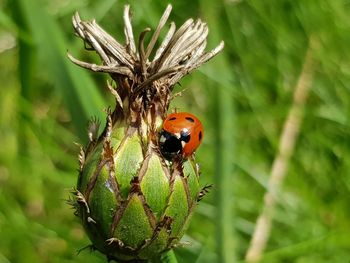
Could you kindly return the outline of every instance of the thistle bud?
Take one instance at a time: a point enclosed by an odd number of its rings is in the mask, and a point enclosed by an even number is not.
[[[94,22],[82,21],[77,13],[73,18],[73,25],[77,34],[98,53],[103,61],[103,65],[96,65],[77,60],[69,54],[69,58],[76,64],[90,70],[109,73],[115,83],[108,83],[109,90],[116,100],[115,110],[107,112],[107,123],[101,135],[97,136],[99,124],[96,120],[92,120],[89,126],[89,144],[81,150],[79,157],[80,168],[77,187],[74,191],[76,214],[81,220],[94,248],[106,255],[109,260],[113,259],[122,262],[148,261],[157,260],[162,253],[177,245],[185,230],[194,207],[208,189],[200,187],[198,166],[192,156],[170,160],[165,159],[160,151],[159,138],[162,122],[166,117],[173,87],[181,78],[217,54],[223,47],[223,43],[210,52],[204,52],[208,30],[206,24],[199,20],[188,19],[176,32],[173,22],[167,34],[151,61],[149,57],[171,10],[171,6],[167,7],[146,49],[143,42],[148,29],[140,34],[138,50],[135,44],[129,16],[129,7],[126,5],[124,15],[126,41],[125,45],[120,44]]]

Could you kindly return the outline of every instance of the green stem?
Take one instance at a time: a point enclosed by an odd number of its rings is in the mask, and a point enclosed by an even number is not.
[[[20,82],[20,88],[21,86],[20,95],[20,101],[18,101],[18,105],[21,107],[20,114],[21,121],[19,123],[18,135],[19,145],[20,145],[19,150],[21,155],[26,156],[28,152],[29,132],[29,128],[28,123],[33,117],[33,113],[31,107],[28,107],[28,104],[24,104],[22,100],[26,101],[31,101],[33,83],[35,63],[35,53],[34,46],[30,43],[28,39],[19,36],[18,39],[18,78]],[[18,2],[14,1],[11,5],[12,9],[15,14],[14,19],[22,33],[30,34],[29,29],[20,6]]]
[[[235,124],[235,120],[234,103],[232,91],[234,87],[234,73],[227,57],[224,52],[214,59],[215,67],[215,72],[220,80],[216,79],[212,84],[213,101],[212,110],[212,120],[213,127],[216,127],[214,157],[215,155],[215,179],[216,197],[215,197],[217,209],[216,218],[216,238],[218,262],[232,263],[236,260],[234,238],[234,225],[235,220],[234,216],[232,200],[234,189],[234,177],[233,164],[235,156],[235,146],[234,142]],[[210,28],[212,28],[210,39],[214,43],[221,41],[225,35],[218,30],[221,26],[220,22],[223,18],[223,11],[221,1],[207,1],[200,2],[203,3],[201,10]]]

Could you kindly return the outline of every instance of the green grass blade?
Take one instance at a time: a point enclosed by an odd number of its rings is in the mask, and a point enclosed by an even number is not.
[[[74,66],[66,57],[66,50],[69,48],[68,43],[65,39],[62,31],[53,17],[48,14],[39,0],[28,1],[24,0],[18,0],[22,9],[25,18],[33,35],[34,40],[38,46],[38,52],[41,59],[38,66],[39,70],[46,71],[61,94],[64,100],[80,138],[86,138],[86,124],[91,115],[97,116],[101,119],[104,115],[102,111],[104,104],[103,100],[87,72]]]
[[[223,53],[218,55],[211,63],[215,63],[215,69],[216,75],[221,74],[226,80],[224,86],[218,86],[218,82],[214,82],[211,88],[216,90],[213,100],[213,113],[212,125],[216,127],[215,150],[215,176],[216,200],[218,209],[216,218],[217,224],[217,244],[218,262],[230,263],[235,261],[234,237],[233,224],[235,220],[234,218],[232,202],[233,190],[233,168],[232,161],[234,158],[234,124],[235,116],[233,108],[232,88],[233,86],[232,72],[230,72],[230,65],[228,64],[224,49]],[[217,18],[220,17],[221,5],[213,1],[205,1],[202,6],[202,11],[205,15],[205,19],[208,23],[210,30],[210,37],[211,43],[216,44],[223,39],[220,33],[220,25]]]
[[[18,5],[18,2],[13,2],[12,7],[13,12],[17,13],[13,20],[12,20],[4,14],[0,15],[0,20],[11,29],[20,35],[23,35],[27,37],[18,37],[17,43],[18,47],[18,77],[21,89],[20,90],[20,95],[19,99],[17,103],[21,108],[20,113],[20,117],[21,121],[19,122],[18,137],[19,145],[22,145],[19,148],[19,152],[24,155],[28,154],[29,129],[28,125],[33,117],[33,112],[32,107],[27,106],[22,103],[22,99],[29,101],[30,99],[31,90],[34,86],[35,64],[35,51],[31,41],[30,40],[28,32],[28,26]],[[21,28],[21,32],[20,34],[18,28]]]

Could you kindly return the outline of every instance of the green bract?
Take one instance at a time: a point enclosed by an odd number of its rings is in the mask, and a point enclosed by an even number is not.
[[[189,216],[198,200],[200,191],[198,170],[192,160],[183,162],[166,163],[155,145],[151,142],[147,145],[143,145],[137,130],[126,128],[121,140],[110,140],[115,131],[112,127],[110,132],[111,136],[107,137],[88,154],[83,161],[76,193],[78,204],[77,214],[81,217],[84,226],[95,248],[105,254],[110,258],[122,260],[141,259],[150,259],[157,258],[163,252],[174,246],[179,240],[184,232]]]
[[[143,46],[144,37],[148,29],[140,34],[138,50],[135,45],[129,15],[129,7],[126,5],[124,13],[126,44],[121,45],[93,21],[81,21],[77,13],[73,18],[73,25],[77,34],[98,53],[103,61],[101,66],[80,61],[69,55],[70,59],[78,65],[91,70],[109,73],[115,83],[107,84],[116,101],[116,109],[107,112],[107,123],[102,134],[98,136],[99,125],[98,121],[91,121],[89,128],[89,144],[80,150],[80,171],[77,187],[74,192],[76,213],[80,218],[94,248],[105,254],[107,258],[122,262],[155,261],[159,259],[161,254],[175,246],[183,235],[194,207],[208,189],[199,187],[199,172],[193,156],[186,160],[179,157],[170,162],[165,160],[159,150],[158,139],[162,123],[166,116],[171,99],[173,86],[184,76],[218,53],[223,47],[222,43],[215,49],[209,52],[204,52],[208,30],[206,24],[199,20],[195,21],[190,19],[176,31],[173,22],[165,39],[156,52],[151,52],[170,13],[171,5],[167,8],[147,47]],[[151,53],[155,54],[152,61],[149,57]]]

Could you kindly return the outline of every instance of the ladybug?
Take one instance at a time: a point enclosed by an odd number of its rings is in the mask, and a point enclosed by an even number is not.
[[[200,144],[203,138],[204,133],[202,124],[197,117],[190,113],[184,112],[176,113],[169,114],[163,123],[163,126],[159,136],[159,142],[160,150],[162,154],[166,159],[171,160],[179,156],[185,159],[194,153]]]

